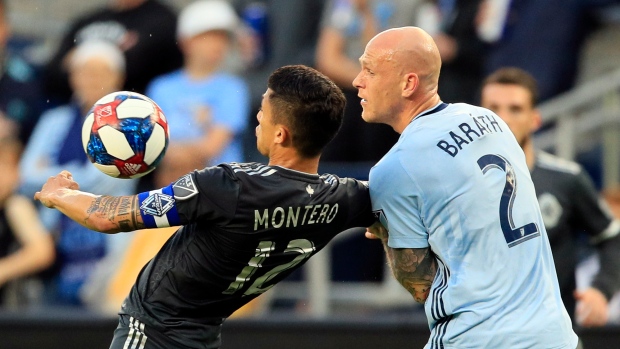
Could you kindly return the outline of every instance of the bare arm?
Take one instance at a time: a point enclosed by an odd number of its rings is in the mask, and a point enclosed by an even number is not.
[[[390,267],[396,279],[414,298],[416,302],[424,303],[428,297],[431,286],[437,271],[437,262],[429,248],[392,248],[388,246],[388,233],[381,224],[377,223],[368,229],[367,236],[378,238],[382,241]]]
[[[31,201],[25,197],[16,195],[9,198],[6,203],[6,210],[8,223],[16,239],[20,243],[20,248],[12,254],[0,259],[0,286],[13,279],[28,275],[44,269],[50,266],[53,262],[55,257],[54,244],[51,236],[44,228],[39,219],[35,208]]]
[[[139,209],[137,196],[122,196],[118,197],[108,196],[98,196],[78,190],[79,186],[73,179],[71,174],[65,170],[56,176],[50,177],[41,190],[33,197],[47,207],[56,209],[87,228],[96,231],[111,234],[145,228]]]
[[[353,81],[360,71],[359,62],[358,62],[347,57],[344,51],[345,39],[340,32],[332,28],[324,28],[321,33],[317,45],[317,49],[316,60],[318,69],[335,81],[340,87],[350,88]]]

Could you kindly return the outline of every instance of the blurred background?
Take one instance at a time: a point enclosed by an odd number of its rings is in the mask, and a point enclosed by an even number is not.
[[[399,138],[388,126],[364,124],[358,100],[351,83],[359,69],[357,60],[369,39],[381,30],[406,25],[420,26],[434,36],[443,59],[439,93],[444,102],[479,104],[482,82],[491,72],[506,66],[519,67],[537,79],[542,126],[534,135],[536,147],[581,165],[601,199],[618,218],[620,206],[620,1],[543,0],[228,0],[233,13],[222,10],[211,12],[198,9],[184,12],[195,0],[4,0],[0,13],[0,165],[3,169],[0,196],[0,348],[108,348],[116,322],[115,314],[140,269],[174,231],[148,231],[105,238],[72,225],[64,218],[35,206],[30,199],[48,176],[69,167],[79,182],[91,177],[93,192],[124,195],[162,186],[193,169],[228,161],[266,161],[255,151],[255,117],[270,72],[286,64],[304,64],[315,67],[333,79],[344,90],[348,103],[343,128],[322,157],[321,171],[367,180],[369,169]],[[235,314],[224,326],[223,348],[277,348],[396,347],[423,348],[429,334],[423,309],[393,280],[378,242],[364,239],[363,229],[344,232],[295,274]],[[93,173],[83,154],[78,131],[89,105],[105,94],[100,85],[112,91],[123,89],[144,93],[159,103],[171,124],[171,146],[161,167],[151,176],[121,184]],[[595,245],[590,246],[582,227],[574,226],[568,233],[576,247],[574,256],[576,288],[586,288],[600,268]],[[609,318],[605,327],[576,329],[587,348],[616,348],[620,340],[620,298],[609,297]],[[74,58],[75,48],[90,40],[109,41],[117,46],[112,51],[90,50],[81,61]],[[123,64],[109,57],[119,54]],[[78,81],[77,76],[88,76],[89,81]]]

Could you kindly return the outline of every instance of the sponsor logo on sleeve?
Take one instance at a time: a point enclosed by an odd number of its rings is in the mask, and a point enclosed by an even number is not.
[[[176,181],[173,185],[173,190],[175,199],[180,200],[185,200],[190,198],[197,194],[198,192],[197,188],[193,180],[192,176],[188,174],[182,177]]]
[[[144,213],[152,216],[156,216],[161,217],[166,214],[169,210],[173,208],[175,201],[172,196],[160,193],[153,193],[146,198],[141,204],[140,208]]]

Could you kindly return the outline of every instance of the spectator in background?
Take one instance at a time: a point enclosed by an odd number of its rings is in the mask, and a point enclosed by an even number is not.
[[[335,81],[343,90],[347,99],[344,122],[341,131],[328,146],[322,157],[324,161],[368,162],[377,161],[388,151],[398,138],[398,134],[384,124],[366,124],[360,117],[361,111],[360,100],[357,95],[357,90],[353,88],[352,82],[359,70],[358,59],[361,55],[367,42],[376,34],[388,28],[415,24],[417,17],[417,9],[424,0],[328,0],[323,14],[320,35],[317,46],[316,55],[317,69]]]
[[[318,35],[319,21],[325,0],[230,0],[237,11],[242,14],[245,34],[239,37],[244,44],[243,57],[248,65],[244,73],[250,91],[251,101],[251,112],[247,115],[249,127],[253,129],[258,123],[255,117],[255,111],[259,109],[264,91],[264,83],[274,70],[284,65],[299,64],[314,66],[314,54]],[[254,132],[247,132],[244,142],[245,160],[262,161],[262,157],[256,149]],[[258,29],[251,29],[254,25]]]
[[[155,79],[147,88],[147,95],[157,102],[168,119],[171,139],[167,154],[154,173],[155,188],[167,185],[189,171],[224,162],[243,162],[242,136],[247,124],[250,97],[248,89],[243,79],[221,70],[221,66],[228,52],[239,22],[237,15],[230,4],[222,0],[203,0],[194,2],[184,8],[179,17],[177,35],[184,58],[183,68]]]
[[[546,100],[572,88],[576,79],[579,54],[585,39],[592,28],[592,10],[598,9],[606,5],[619,4],[620,0],[520,0],[516,1],[504,0],[484,0],[479,17],[479,35],[490,44],[484,71],[488,74],[502,67],[511,66],[520,68],[533,75],[539,85],[540,101]]]
[[[11,29],[8,19],[8,8],[5,0],[0,0],[0,110],[10,119],[14,120],[18,125],[19,138],[22,144],[26,143],[44,107],[44,100],[39,80],[35,69],[23,58],[10,51],[7,46],[11,33]]]
[[[441,75],[442,83],[439,87],[439,93],[444,101],[453,103],[462,102],[475,105],[479,97],[479,87],[482,80],[486,45],[479,37],[477,33],[476,20],[481,0],[435,0],[438,16],[437,29],[429,31],[438,47],[442,60]]]
[[[70,99],[71,91],[67,76],[67,67],[70,60],[70,54],[75,46],[88,40],[102,40],[114,43],[124,52],[126,63],[126,77],[125,82],[120,89],[143,93],[147,85],[153,77],[168,72],[181,66],[181,55],[176,44],[174,32],[176,24],[176,15],[173,11],[158,0],[109,0],[108,6],[78,19],[72,24],[60,44],[59,48],[46,67],[45,76],[45,82],[46,92],[53,101],[64,103]]]
[[[54,247],[52,239],[39,220],[36,209],[31,200],[16,193],[19,183],[19,160],[22,146],[16,136],[16,127],[14,122],[0,114],[0,174],[0,235],[0,306],[9,305],[5,303],[5,286],[13,280],[42,270],[50,266],[54,260]]]
[[[587,173],[576,163],[559,158],[541,151],[535,150],[531,134],[537,130],[541,123],[540,115],[536,107],[538,97],[536,81],[529,73],[517,68],[503,68],[490,75],[483,83],[481,95],[481,105],[493,111],[507,123],[525,153],[526,161],[531,173],[543,219],[549,238],[558,277],[561,295],[568,312],[576,323],[588,327],[605,325],[608,317],[608,301],[620,288],[620,222],[612,216],[609,209],[599,195]],[[579,233],[584,230],[589,234],[591,243],[598,253],[601,267],[591,286],[582,290],[576,290],[575,270],[579,261],[578,252],[581,241]]]
[[[73,92],[73,99],[71,103],[46,111],[41,117],[25,150],[21,164],[22,182],[21,189],[24,194],[31,197],[52,174],[64,170],[68,170],[81,180],[81,188],[98,194],[127,195],[135,192],[135,181],[115,179],[100,172],[89,161],[83,149],[81,133],[83,121],[92,105],[103,96],[120,89],[123,83],[125,63],[122,52],[112,43],[101,41],[88,41],[77,46],[69,61],[69,77]],[[48,228],[56,234],[57,261],[49,290],[51,303],[80,305],[79,292],[84,282],[100,260],[107,254],[121,253],[125,241],[123,237],[112,239],[108,236],[93,233],[82,226],[51,210],[42,210],[40,212]]]

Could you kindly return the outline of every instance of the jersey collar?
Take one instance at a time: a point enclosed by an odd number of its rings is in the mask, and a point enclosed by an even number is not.
[[[448,107],[448,104],[440,101],[439,104],[429,110],[426,111],[420,114],[413,119],[412,122],[421,118],[422,117],[436,113],[441,111],[447,107]]]
[[[289,177],[293,177],[302,178],[313,180],[317,180],[321,177],[320,176],[317,172],[317,174],[313,174],[299,171],[287,168],[282,166],[277,165],[273,165],[269,167],[272,167],[276,169],[277,169],[280,174],[288,174]]]

